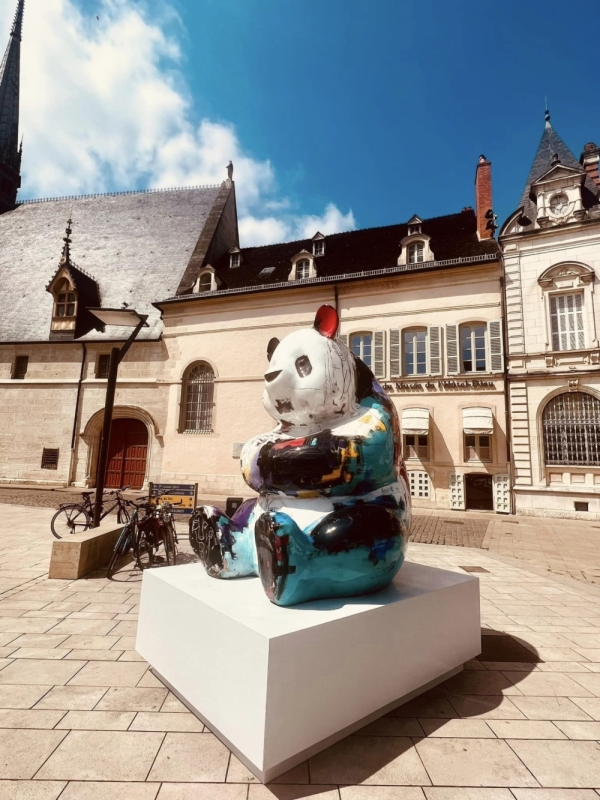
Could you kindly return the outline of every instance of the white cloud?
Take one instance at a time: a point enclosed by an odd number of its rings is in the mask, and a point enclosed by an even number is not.
[[[151,7],[137,0],[99,0],[96,12],[85,17],[73,0],[27,0],[23,37],[21,99],[21,129],[24,134],[23,188],[21,196],[50,196],[143,188],[220,183],[226,175],[225,166],[231,158],[234,163],[242,245],[252,245],[310,236],[318,229],[325,233],[355,228],[353,212],[344,213],[330,203],[321,215],[295,214],[290,199],[278,190],[275,169],[269,160],[255,159],[245,151],[232,124],[195,119],[190,92],[178,68],[181,52],[176,36],[165,32],[173,29],[177,14],[167,1],[158,0]],[[0,0],[0,24],[7,37],[17,0]]]

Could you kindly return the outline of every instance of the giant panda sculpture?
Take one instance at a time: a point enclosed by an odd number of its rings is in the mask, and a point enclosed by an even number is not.
[[[222,579],[259,575],[268,598],[277,605],[288,606],[311,600],[362,594],[380,589],[391,582],[403,563],[410,526],[411,509],[407,475],[402,461],[400,428],[396,409],[367,366],[350,352],[337,336],[339,321],[335,308],[324,305],[317,312],[313,328],[293,332],[280,342],[272,338],[267,351],[269,366],[265,375],[264,408],[278,423],[273,431],[253,437],[242,447],[241,466],[245,482],[260,495],[244,503],[231,519],[215,506],[200,506],[190,524],[190,537],[209,575]]]

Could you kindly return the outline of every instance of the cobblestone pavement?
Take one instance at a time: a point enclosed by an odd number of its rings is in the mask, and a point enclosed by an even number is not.
[[[52,509],[3,505],[0,513],[0,800],[130,800],[390,800],[598,800],[600,793],[600,589],[579,582],[535,573],[514,559],[479,549],[410,544],[410,559],[460,573],[481,567],[482,656],[468,663],[464,672],[402,706],[302,764],[266,787],[261,785],[226,748],[151,673],[146,662],[134,651],[141,577],[131,564],[124,564],[111,582],[100,573],[78,581],[48,580],[46,572],[52,538],[47,529]]]
[[[426,516],[415,514],[412,521],[410,541],[425,544],[434,544],[481,548],[490,522],[488,519],[478,519],[473,517],[461,519],[433,516]]]

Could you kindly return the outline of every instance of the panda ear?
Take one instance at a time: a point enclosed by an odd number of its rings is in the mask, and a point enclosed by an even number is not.
[[[331,305],[322,305],[317,311],[314,322],[314,328],[322,335],[330,339],[334,339],[337,333],[339,325],[339,318],[336,310]]]
[[[267,357],[269,362],[270,362],[273,354],[280,342],[275,336],[269,342],[267,348]]]

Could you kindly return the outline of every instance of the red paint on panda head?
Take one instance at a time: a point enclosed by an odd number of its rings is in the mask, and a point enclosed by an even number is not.
[[[317,311],[314,322],[314,328],[322,335],[330,339],[335,338],[339,325],[339,318],[335,309],[329,305],[322,305]]]

